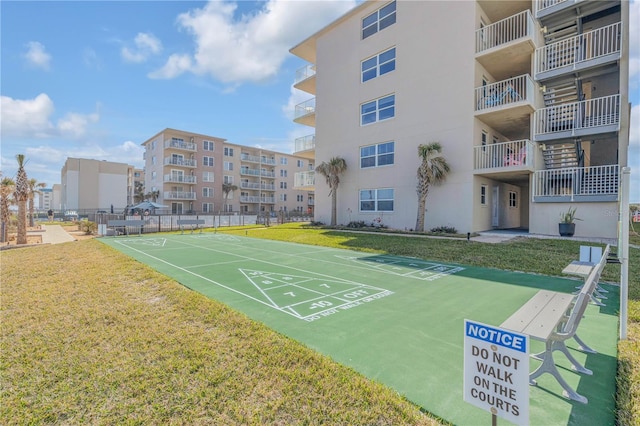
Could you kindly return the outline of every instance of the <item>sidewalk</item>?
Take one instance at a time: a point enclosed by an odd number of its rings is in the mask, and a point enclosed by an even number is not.
[[[50,225],[42,224],[41,226],[44,232],[42,232],[42,244],[57,244],[66,242],[75,241],[76,239],[65,231],[60,225]]]

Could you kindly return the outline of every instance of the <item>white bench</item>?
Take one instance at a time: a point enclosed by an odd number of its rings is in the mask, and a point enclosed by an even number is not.
[[[202,219],[179,219],[178,218],[177,223],[179,225],[182,232],[180,233],[184,234],[184,226],[186,225],[190,225],[191,227],[191,231],[192,235],[195,229],[200,229],[200,233],[202,233],[202,227],[199,227],[199,225],[204,225],[206,220]]]
[[[129,235],[128,230],[129,227],[137,227],[138,231],[138,235],[141,235],[142,228],[145,224],[145,220],[128,219],[130,220],[109,220],[107,224],[107,228],[112,228],[117,237],[120,228],[122,228],[122,233]]]
[[[546,290],[541,290],[511,316],[500,325],[499,327],[529,335],[533,339],[545,342],[545,351],[531,356],[543,362],[535,371],[530,374],[530,384],[536,385],[535,379],[545,373],[551,374],[558,382],[564,390],[562,394],[573,400],[583,403],[588,403],[587,398],[577,393],[562,377],[555,364],[553,357],[553,351],[561,351],[572,364],[572,369],[580,373],[591,375],[592,371],[584,367],[571,354],[565,345],[565,341],[574,338],[584,352],[594,353],[596,352],[581,341],[576,333],[579,325],[595,289],[607,259],[608,251],[608,245],[604,254],[596,266],[592,268],[585,282],[577,296]]]
[[[580,246],[580,256],[578,261],[573,261],[563,269],[562,273],[569,275],[574,275],[586,279],[594,267],[598,267],[602,270],[607,262],[610,251],[610,247],[608,244],[603,251],[602,247],[592,246]],[[600,300],[608,298],[601,293],[607,293],[608,291],[596,285],[596,287],[591,295],[591,301],[598,306],[605,306],[605,304]],[[582,285],[577,287],[578,289],[582,287]]]

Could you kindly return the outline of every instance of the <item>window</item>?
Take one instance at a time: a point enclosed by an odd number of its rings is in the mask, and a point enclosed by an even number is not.
[[[512,208],[517,208],[517,193],[513,191],[509,191],[509,207]]]
[[[303,202],[304,200],[304,196],[302,195],[297,195],[296,198],[297,202]]]
[[[361,105],[361,125],[365,125],[395,117],[395,95],[390,95],[385,97],[368,102]]]
[[[156,156],[152,156],[152,157],[151,161],[152,165],[156,165],[157,163]]]
[[[203,166],[208,166],[213,167],[214,165],[214,157],[203,156]]]
[[[283,169],[281,169],[280,172],[280,177],[287,177],[287,170]]]
[[[212,203],[202,203],[202,211],[205,213],[210,213],[214,211],[214,207],[213,209],[214,204]]]
[[[280,182],[280,189],[287,189],[287,182]]]
[[[369,15],[362,20],[362,40],[389,26],[396,22],[396,2],[394,1]]]
[[[157,176],[157,175],[156,171],[152,171],[151,174],[152,181],[153,180],[155,180]]]
[[[234,163],[225,161],[224,164],[224,170],[228,171],[232,171],[233,169],[233,164]]]
[[[203,188],[202,189],[202,196],[206,198],[210,198],[214,196],[214,192],[213,188],[209,187],[205,187]]]
[[[203,150],[208,151],[214,151],[214,142],[212,141],[203,140]]]
[[[304,167],[304,161],[302,160],[297,160],[297,167],[301,168]]]
[[[151,150],[155,150],[156,148],[156,144],[157,140],[153,140],[151,143]]]
[[[280,160],[280,164],[283,165],[287,165],[288,159],[285,157],[281,157]]]
[[[203,172],[203,182],[214,182],[214,176],[213,172]]]
[[[487,132],[483,130],[481,136],[481,140],[482,150],[483,152],[486,151],[487,139]]]
[[[373,212],[388,211],[393,211],[394,207],[394,189],[368,189],[360,191],[360,211],[369,211]]]
[[[395,53],[395,47],[366,60],[361,62],[361,73],[362,75],[361,80],[363,83],[369,80],[395,70],[395,63],[396,51]]]
[[[361,168],[375,167],[394,164],[394,142],[381,143],[381,144],[366,146],[360,148],[360,162]]]
[[[234,152],[233,148],[225,147],[224,150],[224,156],[228,156],[232,157],[234,156]]]
[[[487,205],[487,185],[483,184],[480,189],[480,201],[481,205]]]
[[[280,194],[280,201],[282,201],[286,202],[287,200],[287,194]]]
[[[223,183],[228,184],[233,184],[234,180],[233,181],[233,176],[225,175],[223,177]]]

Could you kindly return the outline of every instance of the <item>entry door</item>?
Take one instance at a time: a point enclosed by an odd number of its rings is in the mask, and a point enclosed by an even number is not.
[[[182,214],[183,210],[183,205],[180,201],[180,203],[173,202],[172,205],[172,214]]]
[[[499,189],[498,185],[493,187],[492,202],[492,226],[494,227],[498,227],[499,225],[499,207],[500,203],[499,196]]]

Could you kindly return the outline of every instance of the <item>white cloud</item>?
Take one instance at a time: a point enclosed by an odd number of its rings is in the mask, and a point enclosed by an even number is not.
[[[178,16],[177,20],[180,27],[192,34],[195,40],[195,51],[192,55],[180,54],[172,55],[164,67],[150,74],[150,78],[173,78],[185,72],[208,76],[227,84],[246,82],[262,82],[274,77],[282,63],[289,54],[288,50],[294,45],[315,32],[355,6],[355,1],[308,1],[270,0],[257,12],[250,15],[234,16],[238,5],[233,2],[210,1],[205,7],[191,10]]]
[[[161,41],[151,33],[138,33],[135,38],[134,41],[135,48],[130,48],[126,46],[122,47],[121,52],[121,56],[126,62],[139,63],[145,62],[149,57],[160,53],[163,49]]]
[[[33,41],[27,43],[27,51],[24,55],[29,65],[46,70],[49,70],[51,61],[52,58],[50,54],[45,51],[45,46],[39,42]]]
[[[96,113],[89,114],[67,113],[63,119],[58,120],[57,127],[60,132],[63,136],[68,136],[74,138],[79,138],[85,135],[87,128],[90,123],[96,123],[99,119],[99,115]]]

